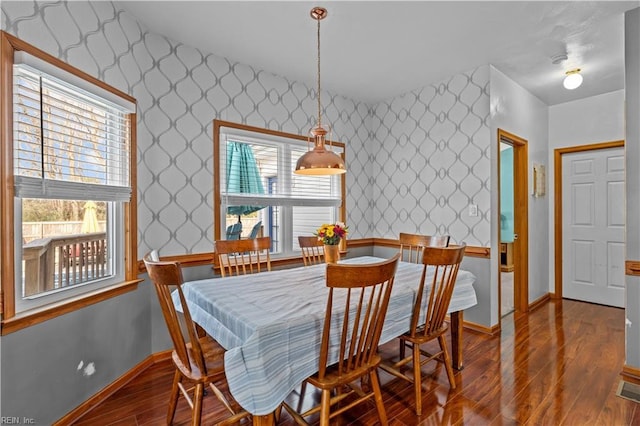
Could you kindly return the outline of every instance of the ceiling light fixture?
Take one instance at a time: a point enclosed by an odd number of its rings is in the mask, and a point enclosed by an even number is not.
[[[566,72],[566,76],[563,82],[563,85],[566,89],[571,90],[578,88],[583,82],[583,78],[580,72],[580,68],[575,69]]]
[[[294,173],[304,175],[332,175],[345,173],[346,171],[344,160],[338,155],[325,147],[325,138],[330,132],[323,127],[322,122],[320,76],[320,21],[327,16],[327,10],[320,7],[314,7],[310,13],[311,17],[317,21],[317,94],[318,116],[317,125],[310,130],[308,142],[313,135],[314,147],[303,155],[298,159]]]

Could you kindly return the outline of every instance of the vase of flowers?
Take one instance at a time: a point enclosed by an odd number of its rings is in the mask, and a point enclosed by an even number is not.
[[[345,238],[348,232],[348,227],[344,225],[344,223],[339,222],[334,224],[324,224],[319,228],[317,230],[315,234],[324,245],[324,254],[326,263],[335,263],[340,260],[339,245],[342,239]]]

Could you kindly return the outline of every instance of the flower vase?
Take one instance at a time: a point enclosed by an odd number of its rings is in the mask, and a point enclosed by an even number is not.
[[[324,258],[326,263],[337,263],[340,259],[339,245],[324,245]]]

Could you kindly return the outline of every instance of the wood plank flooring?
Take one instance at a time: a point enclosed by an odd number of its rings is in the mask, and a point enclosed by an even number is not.
[[[409,383],[380,372],[385,404],[391,426],[422,425],[640,425],[640,404],[615,396],[624,362],[624,310],[568,300],[548,302],[531,313],[517,316],[511,314],[502,319],[502,332],[495,336],[465,330],[464,337],[465,368],[456,374],[457,388],[450,391],[444,368],[436,362],[424,366],[423,416],[415,416],[412,387]],[[166,409],[173,372],[172,364],[168,361],[154,365],[81,419],[77,425],[165,425]],[[378,423],[374,404],[363,404],[342,416],[340,424],[369,425]],[[225,415],[211,395],[205,399],[203,424],[213,424]],[[181,397],[174,425],[189,425],[190,414],[186,402]],[[397,342],[393,341],[381,348],[384,356],[394,356],[397,351]],[[308,405],[317,399],[318,394],[307,389],[303,403]],[[284,410],[279,424],[290,426],[294,423]],[[288,399],[295,406],[299,398],[295,391]]]

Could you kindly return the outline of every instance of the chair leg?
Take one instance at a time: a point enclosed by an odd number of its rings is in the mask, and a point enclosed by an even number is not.
[[[444,335],[439,335],[438,339],[441,349],[443,353],[443,362],[444,362],[447,374],[451,389],[455,389],[456,387],[455,378],[453,373],[451,360],[450,356],[448,352],[446,340]]]
[[[369,392],[372,390],[371,385],[370,377],[367,375],[365,375],[361,377],[360,382],[361,388],[363,392]]]
[[[387,426],[388,422],[382,396],[377,370],[374,369],[369,373],[370,381],[374,394],[374,398],[376,405],[378,413],[381,426]]]
[[[167,420],[167,424],[172,424],[174,419],[180,390],[179,389],[178,385],[181,381],[182,376],[181,376],[180,372],[176,369],[174,376],[169,404],[168,411]]]
[[[306,392],[307,381],[303,381],[300,388],[300,392],[298,404],[297,409],[298,412],[302,412],[302,410],[304,399]]]
[[[278,407],[274,412],[274,417],[276,424],[279,422],[281,416],[283,405],[283,403],[280,403]]]
[[[204,389],[204,383],[199,383],[195,385],[194,398],[193,404],[194,403],[192,415],[192,426],[199,426],[201,422],[202,408]]]
[[[300,396],[303,398],[306,392],[307,382],[305,381],[303,381],[300,387]]]
[[[322,389],[321,402],[320,426],[329,426],[330,414],[330,409],[331,391],[328,389]]]
[[[416,407],[416,413],[419,417],[421,414],[422,405],[421,396],[421,358],[420,345],[413,343],[413,370],[414,376],[413,380],[414,384],[415,401]]]
[[[405,347],[405,342],[403,339],[399,339],[399,359],[401,360],[405,358],[405,351],[406,345]]]

